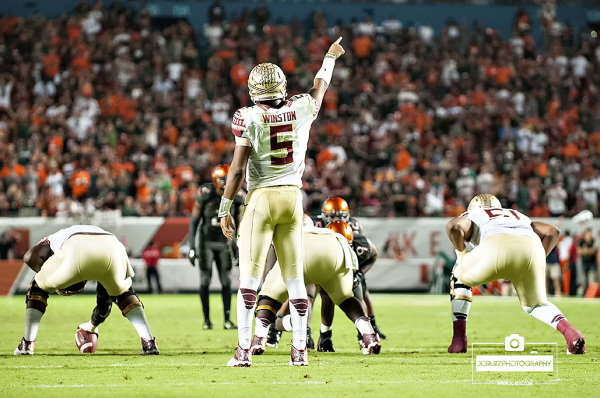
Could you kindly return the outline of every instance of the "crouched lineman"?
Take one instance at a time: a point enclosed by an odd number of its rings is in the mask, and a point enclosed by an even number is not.
[[[378,354],[381,348],[378,335],[374,330],[361,303],[353,294],[353,270],[358,270],[358,261],[355,254],[349,244],[353,238],[352,230],[346,222],[340,221],[334,221],[325,228],[305,227],[303,233],[303,247],[304,253],[303,274],[306,285],[313,284],[318,286],[327,293],[332,302],[340,307],[361,333],[364,347],[363,354]],[[256,310],[255,334],[252,341],[251,349],[252,355],[260,355],[264,352],[270,324],[275,321],[277,312],[282,305],[287,299],[287,290],[277,262],[266,277],[258,298]]]
[[[216,166],[211,173],[212,183],[206,184],[198,189],[190,222],[189,233],[189,242],[190,246],[189,259],[193,266],[199,261],[200,279],[200,298],[205,322],[202,329],[212,329],[213,327],[210,317],[209,300],[209,287],[212,276],[212,269],[213,259],[216,265],[222,288],[221,292],[224,312],[224,329],[238,329],[230,319],[231,295],[231,275],[234,253],[236,251],[235,257],[237,257],[237,245],[229,241],[222,233],[218,212],[225,182],[230,166],[226,164]],[[241,220],[241,208],[244,198],[240,195],[236,195],[233,201],[233,218],[238,226]],[[196,234],[198,238],[196,243]]]
[[[111,312],[112,302],[116,302],[122,313],[132,324],[142,339],[142,355],[159,355],[155,339],[151,333],[142,304],[131,286],[134,273],[123,245],[114,235],[98,227],[90,225],[76,225],[61,230],[43,239],[36,245],[28,250],[24,257],[24,261],[36,274],[27,294],[26,299],[25,334],[20,344],[14,352],[15,355],[33,355],[35,341],[41,319],[46,309],[48,296],[55,291],[63,295],[70,295],[81,292],[88,280],[97,280],[97,303],[89,322],[79,325],[78,329],[98,334],[98,325],[104,322]]]
[[[457,264],[453,270],[450,293],[453,318],[453,338],[448,353],[463,353],[467,351],[466,324],[472,298],[471,287],[501,279],[507,279],[512,282],[524,311],[530,315],[562,333],[567,343],[567,354],[585,354],[585,339],[582,333],[570,324],[558,308],[547,300],[545,273],[546,257],[558,242],[559,230],[555,226],[541,222],[533,222],[525,215],[515,210],[502,208],[500,201],[492,194],[482,194],[474,197],[469,204],[467,212],[451,220],[447,225],[447,233],[456,250],[457,256]],[[464,242],[469,242],[476,247],[473,251],[468,252]]]
[[[365,305],[369,318],[374,330],[383,341],[388,337],[380,331],[376,322],[374,308],[367,285],[365,275],[375,263],[378,255],[377,247],[363,234],[362,225],[354,218],[350,216],[349,207],[346,201],[340,197],[330,197],[323,203],[321,215],[313,219],[315,227],[324,227],[337,220],[346,221],[353,231],[353,239],[352,246],[358,258],[359,268],[355,273],[354,284],[354,295]],[[321,315],[322,320],[319,340],[317,346],[318,351],[325,352],[334,352],[331,327],[333,322],[335,307],[325,292],[321,291],[322,306]],[[358,331],[358,342],[362,346],[363,340],[360,331]],[[269,336],[273,341],[273,329]]]

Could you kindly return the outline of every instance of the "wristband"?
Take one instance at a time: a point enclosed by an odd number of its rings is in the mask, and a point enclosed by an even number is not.
[[[234,200],[226,198],[222,196],[218,213],[218,218],[221,218],[226,216],[229,215],[230,209]]]
[[[331,80],[333,71],[335,64],[335,57],[332,53],[329,57],[330,52],[325,57],[322,65],[320,69],[317,73],[314,80],[316,81],[317,78],[323,79],[328,86]]]
[[[461,251],[455,249],[455,253],[457,258],[457,263],[459,263],[468,252],[466,248]]]
[[[325,57],[329,57],[334,59],[335,60],[338,58],[335,56],[336,55],[330,52],[329,52],[327,53],[326,53]]]

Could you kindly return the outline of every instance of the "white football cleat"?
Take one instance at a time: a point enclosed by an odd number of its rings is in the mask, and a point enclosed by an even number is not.
[[[34,350],[35,340],[33,341],[28,341],[23,337],[21,342],[18,347],[14,350],[14,354],[15,356],[20,355],[34,355]]]

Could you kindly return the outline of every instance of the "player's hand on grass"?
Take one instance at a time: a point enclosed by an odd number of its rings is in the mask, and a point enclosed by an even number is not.
[[[236,230],[231,214],[227,214],[227,215],[221,218],[220,221],[221,226],[223,234],[230,240],[233,240],[233,236],[232,231]]]
[[[335,55],[336,59],[338,58],[345,53],[345,51],[343,47],[339,44],[341,42],[342,38],[343,37],[339,37],[330,47],[328,51],[328,53]]]

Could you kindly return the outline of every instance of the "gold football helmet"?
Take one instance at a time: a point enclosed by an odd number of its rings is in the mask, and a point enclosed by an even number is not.
[[[470,201],[468,206],[468,210],[472,210],[478,208],[501,208],[502,206],[500,202],[494,195],[488,194],[481,194],[476,196]]]
[[[249,76],[248,83],[249,93],[253,102],[262,101],[266,101],[285,98],[287,94],[286,90],[287,84],[286,78],[282,70],[277,65],[270,63],[262,63],[253,68]]]

